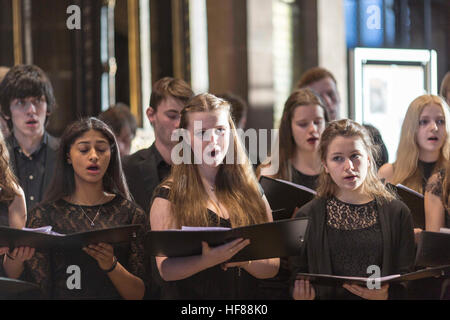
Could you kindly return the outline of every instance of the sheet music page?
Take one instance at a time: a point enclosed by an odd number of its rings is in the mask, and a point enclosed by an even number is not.
[[[52,226],[42,226],[44,227],[34,228],[22,228],[22,230],[26,231],[30,231],[42,233],[51,235],[60,236],[65,236],[65,234],[62,234],[52,231]]]
[[[313,194],[316,195],[316,191],[307,187],[302,185],[296,184],[292,182],[281,179],[276,179],[276,180],[290,185],[298,188]]]
[[[400,188],[413,194],[414,194],[419,197],[424,198],[423,194],[420,193],[401,184],[397,184],[396,187]]]
[[[367,282],[368,280],[373,281],[377,281],[381,282],[390,280],[398,278],[402,275],[398,274],[381,277],[373,278],[360,277],[344,276],[336,276],[324,274],[304,274],[312,277],[317,276],[322,276],[320,277],[339,279],[351,281],[353,280],[356,281]]]
[[[186,226],[182,226],[181,232],[182,231],[225,231],[230,230],[230,228],[222,227],[196,227]]]

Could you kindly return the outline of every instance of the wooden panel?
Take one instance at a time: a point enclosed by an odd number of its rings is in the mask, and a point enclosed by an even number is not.
[[[151,61],[152,79],[153,83],[165,76],[174,76],[173,61],[172,22],[172,16],[171,1],[150,0],[150,6],[151,38],[151,51],[152,63]]]
[[[228,91],[237,94],[248,102],[248,83],[247,60],[247,8],[246,1],[236,0],[230,0],[228,1],[207,1],[208,37],[209,68],[210,90],[213,93],[220,94]]]
[[[98,114],[100,109],[100,82],[101,68],[99,56],[99,46],[100,32],[99,19],[101,2],[90,0],[32,0],[31,5],[31,43],[32,62],[42,68],[48,74],[53,86],[58,108],[51,116],[48,128],[49,132],[55,135],[60,135],[68,123],[82,116],[94,116]],[[71,30],[67,29],[66,21],[69,16],[66,12],[69,5],[78,5],[81,10],[81,30]]]
[[[189,83],[190,83],[190,48],[189,21],[189,5],[188,0],[172,0],[172,21],[173,39],[172,37],[173,45],[173,59],[174,77],[182,79]]]
[[[54,89],[54,93],[56,98],[57,108],[50,117],[48,127],[48,131],[54,135],[60,135],[67,124],[73,117],[74,104],[76,96],[73,90],[72,56],[73,52],[71,35],[77,31],[69,31],[66,26],[66,20],[68,16],[66,12],[67,8],[74,1],[66,0],[33,0],[27,4],[31,19],[27,20],[27,27],[31,34],[27,35],[28,41],[24,51],[24,63],[32,63],[43,69],[49,77]],[[50,6],[53,10],[48,10]]]
[[[0,66],[12,66],[14,63],[14,49],[13,42],[14,44],[13,33],[13,13],[12,0],[0,0],[0,41],[1,45],[0,56]]]
[[[141,84],[140,69],[140,57],[139,34],[139,4],[137,0],[128,0],[128,38],[129,60],[129,80],[130,96],[129,96],[131,112],[136,118],[138,125],[142,126],[141,97],[141,92],[140,88]],[[126,85],[123,82],[122,85]]]

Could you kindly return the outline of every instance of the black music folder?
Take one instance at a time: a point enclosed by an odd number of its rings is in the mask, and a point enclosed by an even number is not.
[[[87,245],[103,242],[112,244],[131,241],[136,235],[137,230],[142,226],[139,225],[124,225],[104,229],[100,229],[64,235],[59,235],[27,230],[23,230],[0,226],[0,247],[8,247],[13,248],[21,246],[27,246],[39,249],[58,247],[77,247],[81,248]]]
[[[293,216],[295,208],[299,208],[314,198],[316,192],[310,188],[287,181],[279,179],[275,179],[261,175],[259,182],[264,191],[266,197],[272,210],[273,218],[275,220],[289,219]]]
[[[439,266],[444,265],[450,265],[450,234],[443,232],[438,232],[422,231],[419,236],[416,254],[416,266],[427,267]]]
[[[416,191],[409,188],[403,185],[399,184],[396,185],[388,184],[389,187],[396,192],[399,197],[407,206],[410,209],[413,221],[414,228],[418,228],[425,229],[425,217],[424,200],[424,196]]]
[[[0,278],[0,299],[14,299],[23,297],[24,294],[35,292],[40,292],[40,287],[36,284],[19,280],[1,277]]]
[[[410,281],[434,277],[448,277],[450,274],[450,265],[446,265],[444,266],[434,267],[400,275],[400,274],[386,276],[377,278],[363,277],[337,276],[322,274],[301,273],[297,273],[296,278],[298,280],[309,280],[313,284],[328,286],[341,286],[345,283],[365,286],[370,283],[373,284],[378,280],[381,286],[386,283]]]
[[[202,250],[201,242],[205,241],[211,246],[217,246],[231,241],[238,238],[250,239],[250,244],[235,255],[230,261],[236,262],[262,259],[278,257],[285,257],[299,254],[299,250],[303,243],[308,222],[308,218],[297,218],[247,226],[229,229],[223,228],[212,230],[212,228],[203,228],[200,230],[176,230],[150,231],[146,234],[145,243],[145,249],[151,256],[160,256],[177,257],[197,255],[201,254]]]

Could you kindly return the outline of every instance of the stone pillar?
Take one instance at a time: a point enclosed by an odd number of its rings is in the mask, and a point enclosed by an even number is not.
[[[340,118],[348,117],[348,108],[347,61],[347,53],[345,31],[345,23],[344,0],[317,0],[317,14],[318,36],[318,58],[319,66],[323,67],[331,71],[337,80],[338,89],[341,99],[341,103]]]

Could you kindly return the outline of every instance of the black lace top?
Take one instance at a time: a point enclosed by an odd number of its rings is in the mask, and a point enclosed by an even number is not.
[[[194,300],[207,299],[253,299],[257,298],[257,280],[243,269],[235,268],[237,267],[229,268],[225,271],[218,265],[205,270],[183,280],[162,282],[162,298],[171,300],[176,299],[190,299]],[[214,212],[208,209],[209,218],[211,219],[210,226],[215,226],[231,228],[231,222],[227,219],[223,219]],[[161,188],[156,191],[155,196],[161,198],[168,199],[169,189],[165,188]]]
[[[383,248],[381,229],[378,216],[376,201],[374,200],[366,204],[358,205],[345,203],[334,197],[327,200],[326,204],[327,214],[327,230],[333,275],[367,277],[371,275],[366,272],[369,265],[376,265],[382,268]],[[338,299],[357,299],[359,298],[342,288],[337,288],[336,295]]]
[[[0,226],[5,226],[9,227],[9,206],[10,202],[0,202]],[[4,271],[3,267],[3,263],[0,263],[0,277],[7,277],[5,272]],[[0,261],[3,261],[4,255],[0,255]]]
[[[144,212],[131,202],[116,194],[116,197],[103,205],[89,206],[81,206],[70,203],[62,199],[53,203],[37,206],[29,213],[27,227],[34,228],[51,225],[53,231],[64,234],[68,234],[96,229],[101,229],[115,226],[133,224],[141,224],[142,228],[138,231],[136,241],[126,244],[120,244],[114,245],[114,253],[118,260],[128,271],[144,280],[144,249],[143,244],[144,234],[148,229]],[[121,298],[108,276],[100,268],[96,260],[80,249],[67,250],[57,249],[37,251],[31,260],[26,262],[25,280],[39,284],[42,290],[44,298],[63,299],[117,299]],[[69,278],[74,272],[68,272],[68,266],[78,266],[81,272],[80,283],[80,289],[69,289],[67,283],[76,283],[74,278]],[[95,222],[91,227],[91,222],[85,215]],[[99,210],[98,218],[93,219]]]
[[[3,226],[9,226],[9,206],[12,204],[13,200],[1,200],[0,203],[0,225]],[[0,198],[1,198],[3,190],[0,188]]]
[[[9,205],[12,203],[10,202],[0,202],[0,225],[3,226],[9,226]]]
[[[316,190],[319,175],[306,175],[299,171],[291,165],[292,173],[292,182],[298,184],[305,186],[311,189]]]
[[[418,166],[420,169],[423,175],[423,179],[422,184],[423,190],[425,190],[427,183],[428,180],[432,174],[435,167],[437,163],[437,161],[433,162],[426,162],[419,160],[418,161]]]
[[[443,181],[445,176],[445,172],[446,171],[442,170],[438,173],[437,179],[434,181],[429,183],[426,187],[426,191],[431,193],[442,199],[443,189]],[[450,214],[448,210],[445,210],[445,226],[446,228],[450,228]],[[446,207],[445,205],[444,203],[444,207]],[[449,205],[448,203],[447,206]]]

